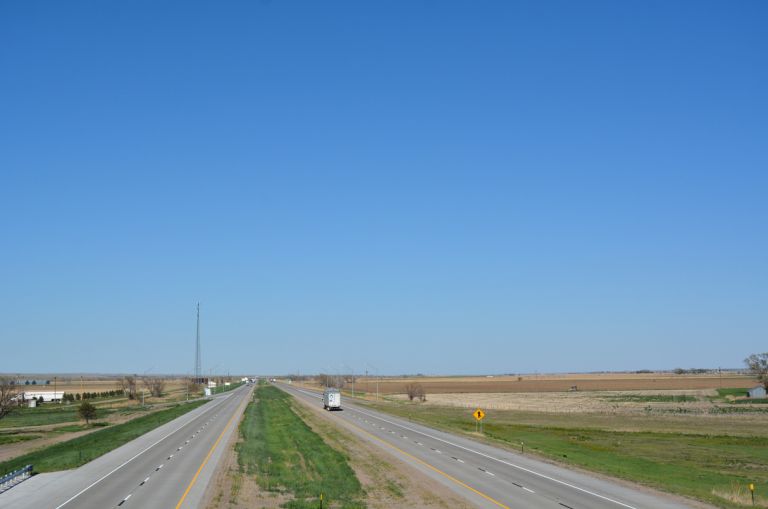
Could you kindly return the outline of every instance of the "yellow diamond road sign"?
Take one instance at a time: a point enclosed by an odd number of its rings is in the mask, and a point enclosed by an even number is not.
[[[474,416],[477,421],[478,421],[482,420],[485,416],[485,412],[482,410],[478,408],[472,415]]]

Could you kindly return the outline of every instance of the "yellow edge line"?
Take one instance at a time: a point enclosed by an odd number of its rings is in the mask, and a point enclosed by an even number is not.
[[[345,423],[357,429],[361,432],[391,448],[443,476],[457,484],[469,490],[502,508],[506,509],[510,509],[509,507],[472,487],[430,464],[399,448],[391,443],[370,433],[364,429],[349,421],[345,421]]]
[[[221,433],[211,448],[203,461],[175,507],[175,509],[179,509],[185,500],[194,484],[195,484],[202,470],[209,460],[212,454],[220,442],[235,416],[240,412],[236,411],[229,420]],[[248,397],[245,402],[250,401]]]

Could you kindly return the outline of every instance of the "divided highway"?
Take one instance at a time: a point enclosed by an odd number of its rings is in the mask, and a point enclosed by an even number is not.
[[[10,507],[22,509],[108,509],[112,508],[175,509],[200,507],[205,490],[230,434],[235,430],[252,391],[252,387],[243,386],[217,397],[212,401],[77,469],[61,473],[41,474],[0,495],[0,507]]]
[[[350,397],[342,402],[343,411],[333,412],[333,417],[356,434],[415,467],[480,508],[537,509],[679,509],[693,506],[673,497],[576,471],[451,434],[440,431],[350,403]],[[280,388],[297,398],[322,410],[322,394],[282,384],[277,384]]]

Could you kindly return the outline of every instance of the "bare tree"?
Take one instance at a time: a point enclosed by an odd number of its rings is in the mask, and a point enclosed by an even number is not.
[[[144,377],[143,382],[145,386],[152,396],[157,397],[161,397],[164,391],[166,382],[164,378],[156,376],[154,377]]]
[[[123,391],[126,396],[131,400],[136,399],[137,395],[137,390],[136,375],[132,376],[125,376],[121,379],[120,384]]]
[[[18,406],[18,402],[16,400],[18,393],[17,387],[10,379],[4,378],[0,378],[0,419],[12,411]]]
[[[768,352],[765,353],[753,354],[746,358],[744,361],[747,367],[750,371],[762,383],[766,390],[768,390]]]
[[[410,401],[417,399],[422,402],[426,401],[426,393],[423,387],[420,383],[414,382],[406,384],[405,389],[406,393]]]
[[[188,394],[193,395],[200,391],[200,384],[196,383],[196,379],[192,378],[190,378],[185,380],[186,385],[186,389],[188,393]]]

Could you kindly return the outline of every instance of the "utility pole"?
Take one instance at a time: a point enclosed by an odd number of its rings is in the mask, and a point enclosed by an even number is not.
[[[201,383],[201,354],[200,331],[200,304],[198,301],[197,306],[196,335],[196,347],[195,370],[194,369],[195,376],[195,383]]]

